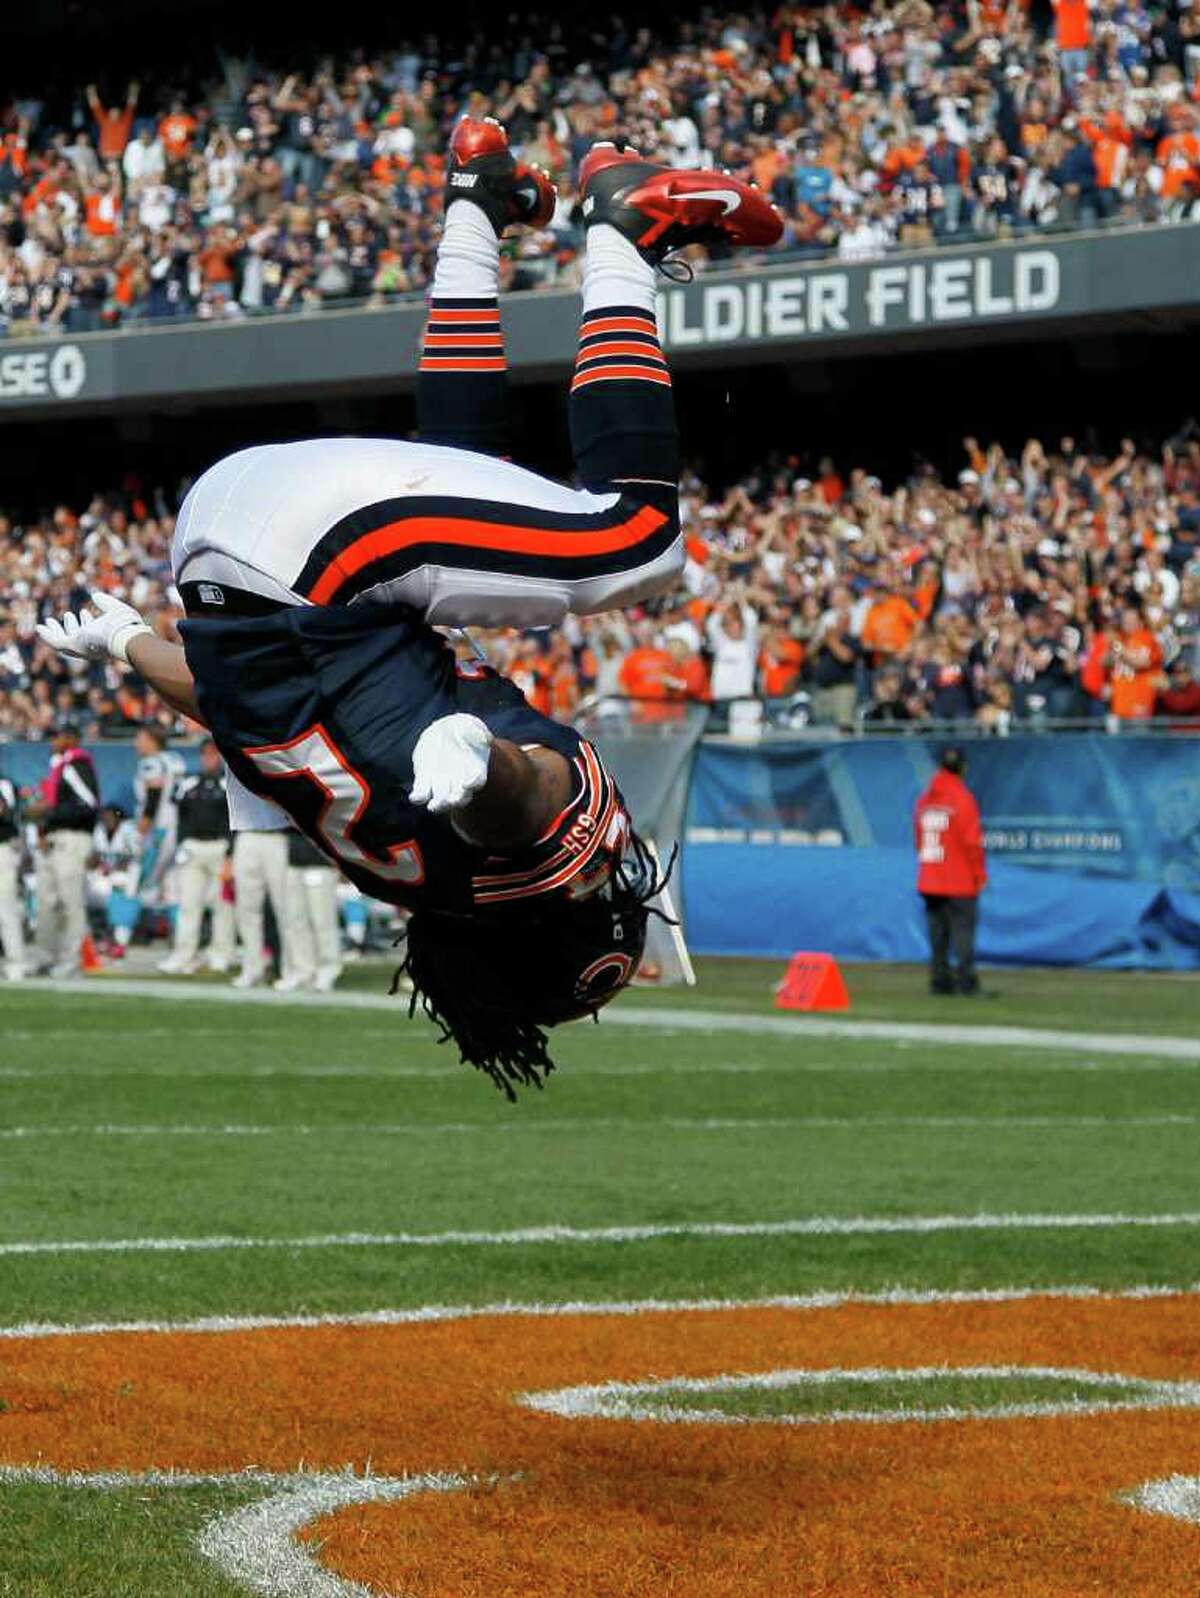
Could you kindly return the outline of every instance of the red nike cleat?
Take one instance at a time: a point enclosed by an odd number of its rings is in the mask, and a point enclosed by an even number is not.
[[[613,144],[596,144],[579,168],[585,226],[608,223],[632,242],[646,259],[657,265],[668,254],[693,243],[723,242],[733,246],[765,248],[779,242],[784,227],[778,212],[755,186],[720,170],[678,170],[645,161],[635,150],[620,150]]]
[[[509,149],[506,131],[496,120],[462,118],[455,128],[450,141],[445,192],[446,209],[457,199],[469,199],[485,212],[499,236],[509,224],[543,228],[553,215],[556,199],[554,185],[543,171],[516,161]]]

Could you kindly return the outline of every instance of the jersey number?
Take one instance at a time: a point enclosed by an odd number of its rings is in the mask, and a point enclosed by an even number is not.
[[[367,780],[351,766],[319,723],[288,743],[243,751],[263,776],[273,779],[306,778],[318,788],[325,798],[316,823],[316,842],[342,863],[362,869],[385,881],[417,885],[424,881],[424,862],[417,842],[411,839],[388,847],[385,858],[369,854],[352,837],[353,829],[366,813],[372,794]]]

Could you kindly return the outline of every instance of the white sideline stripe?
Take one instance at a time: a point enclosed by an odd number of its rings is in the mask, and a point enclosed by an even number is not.
[[[142,1080],[279,1079],[325,1079],[381,1082],[412,1079],[465,1080],[464,1067],[459,1063],[442,1066],[386,1066],[365,1069],[362,1065],[256,1066],[239,1062],[175,1067],[81,1069],[55,1066],[40,1068],[0,1067],[0,1080]],[[854,1076],[906,1073],[916,1071],[995,1072],[994,1061],[964,1062],[961,1058],[950,1066],[937,1059],[832,1062],[807,1059],[706,1063],[672,1060],[649,1063],[592,1062],[567,1066],[572,1077],[603,1078],[649,1078],[661,1076],[734,1076],[830,1074]],[[1155,1072],[1192,1069],[1189,1061],[1124,1057],[1110,1065],[1088,1060],[1061,1060],[1043,1051],[1014,1052],[1005,1065],[1010,1075],[1017,1071],[1047,1073]],[[909,1043],[896,1043],[897,1051],[915,1047]]]
[[[139,1335],[164,1333],[211,1334],[265,1330],[307,1330],[325,1327],[390,1327],[487,1318],[601,1317],[778,1309],[799,1311],[830,1310],[850,1306],[992,1305],[1043,1300],[1139,1302],[1180,1297],[1200,1298],[1199,1280],[1183,1285],[1140,1284],[1120,1289],[1081,1284],[964,1289],[912,1289],[896,1287],[873,1291],[818,1291],[805,1294],[744,1298],[536,1301],[501,1301],[478,1305],[432,1305],[307,1315],[220,1315],[186,1319],[147,1319],[83,1323],[26,1322],[0,1327],[0,1340],[21,1340],[65,1336]]]
[[[666,1008],[640,1008],[633,1003],[606,1010],[605,1024],[671,1031],[750,1034],[795,1038],[844,1038],[992,1047],[1090,1051],[1109,1054],[1135,1054],[1200,1062],[1200,1039],[1144,1034],[1088,1033],[1026,1027],[843,1021],[813,1016],[804,1019],[709,1010]],[[228,1004],[274,1005],[401,1012],[397,999],[382,995],[355,993],[303,993],[280,995],[269,989],[236,990],[231,987],[180,982],[104,977],[62,981],[36,980],[25,987],[68,995],[165,998]]]
[[[369,1137],[530,1134],[621,1130],[655,1132],[665,1129],[685,1132],[875,1130],[1101,1129],[1190,1127],[1200,1124],[1200,1115],[1167,1113],[1143,1116],[967,1116],[923,1117],[919,1116],[690,1118],[682,1117],[589,1117],[493,1122],[315,1123],[275,1124],[152,1124],[38,1125],[0,1128],[0,1142],[74,1137],[103,1139],[184,1137],[191,1138],[243,1138],[285,1136],[330,1138],[336,1136]]]
[[[45,1485],[77,1490],[184,1489],[198,1486],[273,1489],[266,1498],[210,1518],[197,1536],[197,1550],[228,1578],[267,1598],[375,1598],[370,1590],[321,1566],[292,1535],[314,1519],[353,1504],[393,1502],[426,1493],[461,1490],[496,1479],[450,1474],[428,1474],[397,1478],[339,1472],[302,1472],[287,1474],[252,1471],[208,1475],[166,1471],[130,1472],[60,1472],[44,1467],[0,1467],[0,1485]]]
[[[965,1366],[944,1365],[900,1368],[863,1367],[859,1368],[778,1369],[762,1373],[591,1384],[518,1394],[515,1401],[534,1410],[567,1418],[598,1418],[674,1424],[822,1426],[850,1422],[867,1424],[1077,1416],[1136,1410],[1200,1408],[1200,1382],[1143,1378],[1064,1367],[1008,1365]],[[799,1387],[818,1388],[841,1382],[872,1384],[925,1382],[949,1376],[969,1380],[1049,1379],[1070,1382],[1077,1387],[1117,1388],[1122,1396],[1103,1395],[990,1404],[976,1407],[915,1402],[882,1409],[848,1408],[769,1415],[652,1402],[656,1394],[731,1393]]]
[[[155,1253],[381,1247],[409,1248],[492,1247],[556,1244],[622,1244],[672,1238],[730,1238],[804,1236],[909,1235],[1000,1230],[1008,1231],[1188,1227],[1200,1226],[1200,1212],[1146,1214],[1108,1213],[988,1213],[901,1217],[829,1216],[758,1222],[692,1222],[637,1224],[587,1228],[555,1224],[504,1230],[452,1230],[436,1233],[335,1233],[293,1237],[252,1237],[229,1235],[80,1240],[17,1241],[0,1243],[0,1256],[131,1253]]]
[[[257,1066],[240,1062],[142,1068],[0,1067],[0,1080],[133,1080],[208,1081],[212,1079],[263,1080],[333,1079],[344,1082],[425,1079],[443,1082],[467,1079],[460,1063],[443,1066],[384,1066],[366,1069],[360,1064]],[[847,1077],[918,1072],[993,1073],[996,1068],[993,1060],[964,1061],[961,1056],[952,1064],[930,1057],[873,1061],[827,1061],[791,1058],[781,1061],[725,1062],[711,1063],[671,1060],[649,1063],[572,1062],[566,1069],[573,1078],[650,1078],[662,1076],[736,1076],[834,1074]],[[1058,1058],[1044,1051],[1014,1051],[1005,1064],[1007,1074],[1087,1073],[1091,1074],[1152,1073],[1192,1070],[1190,1061],[1126,1056],[1109,1064],[1091,1060]],[[897,1050],[909,1050],[916,1046],[902,1041],[891,1046]]]

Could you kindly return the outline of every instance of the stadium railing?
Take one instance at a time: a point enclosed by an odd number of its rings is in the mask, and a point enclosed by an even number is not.
[[[748,253],[738,264],[741,271],[765,267],[828,265],[844,266],[898,262],[926,252],[941,253],[955,248],[1029,244],[1158,231],[1200,218],[1168,217],[1133,220],[1117,217],[1041,224],[1029,221],[993,230],[963,226],[952,233],[934,234],[920,243],[889,241],[886,245],[844,252],[838,243],[799,242],[764,253]],[[398,291],[375,290],[365,295],[322,293],[317,301],[294,299],[272,306],[243,306],[235,300],[217,315],[210,303],[180,304],[169,314],[155,315],[142,306],[129,313],[91,312],[74,317],[69,312],[59,324],[39,326],[36,334],[22,330],[20,336],[75,337],[89,333],[136,333],[165,328],[195,328],[249,321],[291,320],[339,311],[356,311],[423,306],[427,288]],[[530,257],[520,261],[509,293],[524,294],[568,287],[565,276],[556,263],[563,248],[574,252],[580,241],[569,237],[544,257]],[[696,271],[699,278],[728,267],[720,257],[698,263]],[[11,332],[0,316],[0,339]]]

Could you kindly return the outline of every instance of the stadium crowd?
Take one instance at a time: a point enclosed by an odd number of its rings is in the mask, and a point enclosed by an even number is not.
[[[1151,454],[1126,441],[1111,458],[1088,452],[1068,437],[1049,447],[1030,439],[1017,457],[968,437],[962,470],[948,482],[925,466],[891,489],[861,467],[844,476],[826,459],[807,477],[796,462],[758,471],[721,496],[688,473],[680,496],[688,556],[681,587],[645,611],[578,620],[551,632],[478,634],[492,663],[515,678],[540,709],[568,718],[584,703],[620,696],[666,703],[732,701],[758,696],[790,705],[795,718],[843,727],[952,719],[1002,733],[1023,718],[1200,716],[1200,688],[1193,671],[1200,642],[1200,432],[1193,426]],[[171,637],[180,614],[170,582],[171,502],[131,481],[119,492],[97,496],[78,513],[64,505],[24,527],[0,516],[0,590],[9,600],[0,617],[0,738],[45,738],[66,719],[92,737],[129,735],[141,725],[179,731],[173,715],[130,674],[60,658],[36,639],[37,619],[84,603],[96,586],[126,597]]]
[[[873,0],[860,6],[790,4],[677,24],[656,34],[613,21],[602,34],[532,15],[516,31],[456,44],[437,37],[304,70],[226,58],[219,81],[79,89],[44,101],[28,95],[0,108],[0,326],[9,336],[180,317],[218,319],[364,300],[376,304],[425,288],[431,269],[442,195],[442,155],[452,123],[465,112],[502,118],[518,153],[554,175],[561,200],[547,230],[509,244],[503,286],[536,287],[574,277],[581,231],[572,174],[594,138],[624,136],[649,155],[680,166],[719,165],[755,176],[786,216],[785,249],[866,259],[895,246],[1114,221],[1138,223],[1200,216],[1200,8],[1185,0],[1055,0],[1046,26],[1028,0]]]

